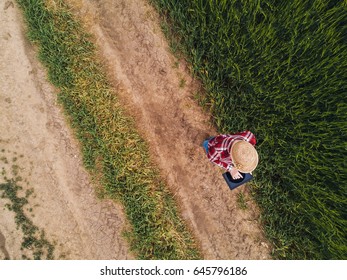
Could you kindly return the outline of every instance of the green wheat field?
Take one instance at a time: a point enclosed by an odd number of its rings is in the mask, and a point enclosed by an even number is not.
[[[280,259],[347,259],[347,174],[346,170],[347,150],[347,47],[347,2],[322,0],[243,0],[151,0],[162,16],[164,30],[171,42],[172,51],[183,54],[192,66],[192,71],[203,83],[207,93],[200,99],[211,111],[220,132],[226,133],[249,129],[257,136],[260,164],[256,171],[252,191],[262,210],[262,220],[267,236],[275,245],[274,257]]]

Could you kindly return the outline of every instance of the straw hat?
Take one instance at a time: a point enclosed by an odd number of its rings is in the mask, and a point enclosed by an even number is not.
[[[236,169],[243,173],[249,173],[253,171],[257,166],[258,162],[258,154],[256,150],[253,145],[246,141],[240,140],[236,140],[233,144],[230,152],[231,158]]]

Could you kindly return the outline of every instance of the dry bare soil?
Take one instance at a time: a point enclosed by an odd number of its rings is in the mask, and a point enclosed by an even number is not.
[[[99,54],[106,67],[110,79],[123,104],[135,119],[139,132],[149,144],[153,161],[158,165],[163,177],[179,205],[182,216],[198,241],[205,259],[270,259],[270,249],[262,233],[259,221],[259,211],[251,200],[247,186],[243,186],[231,192],[221,177],[222,170],[208,162],[200,143],[206,136],[216,134],[209,117],[196,103],[193,97],[200,89],[199,83],[192,78],[184,63],[173,56],[161,31],[158,17],[154,9],[144,0],[93,1],[81,0],[68,0],[73,10],[94,38],[99,50]],[[56,90],[47,81],[45,71],[36,58],[35,48],[26,39],[22,15],[15,2],[0,0],[0,110],[1,114],[0,131],[0,168],[9,169],[14,158],[24,179],[23,188],[34,188],[34,193],[29,200],[31,211],[29,215],[33,223],[44,230],[48,239],[55,244],[55,258],[78,259],[130,259],[134,258],[121,234],[126,222],[121,206],[109,200],[99,200],[94,193],[95,187],[83,167],[79,147],[65,119],[61,108],[56,102]],[[20,259],[22,254],[20,247],[21,233],[14,221],[14,214],[5,208],[6,200],[0,198],[0,258]],[[245,197],[247,208],[242,210],[237,200],[240,192]]]

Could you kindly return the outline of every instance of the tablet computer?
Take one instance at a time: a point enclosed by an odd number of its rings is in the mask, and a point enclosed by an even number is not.
[[[229,172],[225,172],[224,174],[223,172],[223,176],[230,189],[231,190],[232,190],[245,183],[251,180],[254,177],[249,173],[240,173],[242,176],[242,178],[238,179],[234,179],[232,178],[230,173]]]

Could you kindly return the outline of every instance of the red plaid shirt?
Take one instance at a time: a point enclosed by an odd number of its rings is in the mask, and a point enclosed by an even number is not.
[[[235,140],[244,140],[250,142],[253,146],[256,144],[256,140],[255,136],[252,132],[248,131],[242,131],[244,132],[239,132],[232,135],[219,135],[211,139],[208,143],[208,152],[207,156],[210,161],[225,169],[229,171],[233,167],[233,163],[230,156],[230,151],[233,144]]]

